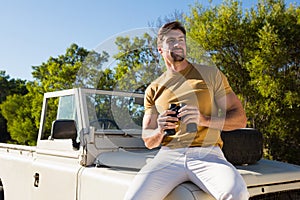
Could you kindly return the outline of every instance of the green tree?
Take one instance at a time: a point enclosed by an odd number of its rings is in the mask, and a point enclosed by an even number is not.
[[[143,92],[149,83],[158,77],[162,73],[163,69],[159,64],[160,60],[159,54],[156,48],[156,38],[151,37],[147,32],[141,37],[136,37],[132,38],[126,37],[118,37],[116,40],[116,44],[119,50],[117,54],[113,56],[116,60],[116,66],[114,69],[115,73],[115,79],[117,80],[115,88],[117,90],[128,91],[132,92],[136,91]]]
[[[27,94],[23,96],[18,94],[7,96],[7,100],[1,104],[1,108],[3,116],[7,119],[7,124],[8,130],[13,141],[12,142],[20,144],[33,145],[35,144],[36,135],[38,130],[33,122],[32,115],[32,108],[31,100]]]
[[[35,79],[33,87],[38,88],[38,92],[42,93],[59,90],[71,88],[75,86],[83,86],[86,84],[90,84],[90,75],[94,78],[94,71],[95,65],[99,64],[99,61],[96,59],[101,56],[95,52],[91,52],[75,44],[72,44],[66,51],[64,55],[60,55],[56,58],[50,57],[46,63],[43,63],[39,66],[32,66],[33,70],[32,74]]]
[[[7,96],[15,94],[19,94],[23,95],[27,93],[28,92],[25,85],[26,83],[26,81],[25,80],[15,79],[11,79],[9,75],[8,74],[7,76],[5,71],[0,71],[0,104],[5,101]],[[1,115],[0,116],[0,142],[6,142],[11,139],[10,135],[7,129],[7,121],[4,117],[2,113],[1,114],[1,109],[0,107],[0,111]]]
[[[256,128],[264,134],[266,151],[266,156],[274,159],[300,164],[300,133],[299,126],[300,106],[299,87],[300,83],[299,79],[300,73],[299,67],[300,49],[300,8],[292,5],[287,7],[283,0],[267,0],[259,1],[255,8],[244,11],[239,1],[229,0],[218,6],[211,6],[205,9],[202,5],[197,4],[191,10],[190,16],[186,18],[189,36],[194,43],[201,44],[205,51],[209,52],[211,58],[214,62],[227,76],[231,85],[243,102],[249,119],[248,126]]]

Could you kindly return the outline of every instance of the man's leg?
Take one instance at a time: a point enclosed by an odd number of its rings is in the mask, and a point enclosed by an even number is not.
[[[188,152],[186,156],[187,156],[186,166],[189,172],[189,179],[205,191],[213,195],[216,199],[221,200],[245,200],[249,199],[249,194],[247,190],[247,187],[242,177],[232,164],[230,164],[225,158],[222,151],[219,147],[208,147],[204,148],[199,148],[191,149],[191,152]]]
[[[126,200],[160,200],[167,196],[169,192],[173,190],[176,186],[183,182],[187,180],[184,167],[184,155],[175,151],[171,150],[160,150],[160,151],[153,160],[144,167],[141,170],[135,177],[128,190],[125,197]]]

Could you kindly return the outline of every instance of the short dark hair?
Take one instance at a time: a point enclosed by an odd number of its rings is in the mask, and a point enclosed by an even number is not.
[[[172,21],[174,22],[170,22],[165,24],[159,29],[157,39],[157,46],[160,47],[163,41],[165,35],[172,30],[180,30],[184,35],[185,37],[186,35],[186,31],[184,27],[181,23],[177,21]]]

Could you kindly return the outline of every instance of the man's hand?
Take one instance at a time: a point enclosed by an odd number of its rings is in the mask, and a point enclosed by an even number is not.
[[[208,127],[209,125],[209,117],[205,116],[199,111],[198,107],[189,105],[186,105],[179,109],[179,113],[178,117],[181,117],[182,122],[186,124],[194,123],[198,125],[199,126],[204,126]]]
[[[157,121],[158,127],[160,131],[160,132],[164,132],[164,130],[169,129],[174,129],[178,126],[176,125],[178,124],[174,123],[178,121],[178,117],[173,117],[169,115],[173,115],[177,113],[175,111],[167,110],[162,113],[162,114],[158,116]]]
[[[144,115],[143,122],[143,130],[142,137],[144,141],[146,147],[150,149],[157,147],[160,145],[165,135],[164,130],[168,129],[172,129],[176,128],[176,123],[173,123],[178,121],[177,117],[168,116],[171,114],[176,114],[176,111],[166,110],[166,111],[159,115],[155,114],[148,115]]]

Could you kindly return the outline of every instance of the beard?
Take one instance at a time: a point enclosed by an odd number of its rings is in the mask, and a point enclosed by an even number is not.
[[[185,59],[184,50],[182,49],[173,49],[176,50],[181,50],[181,52],[177,52],[171,51],[171,57],[172,57],[174,62],[180,62],[184,60]]]

